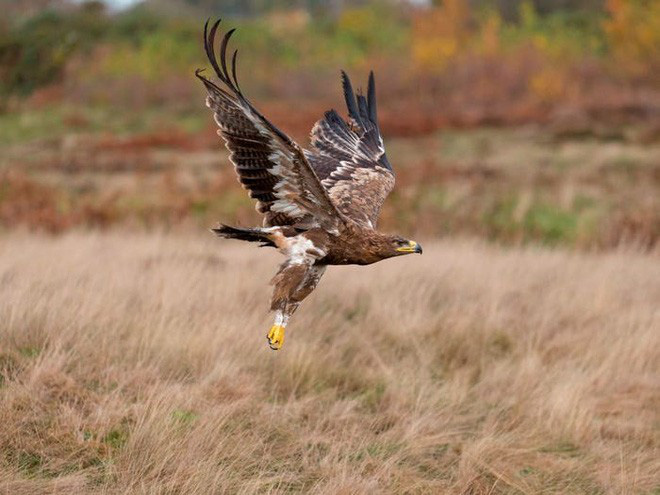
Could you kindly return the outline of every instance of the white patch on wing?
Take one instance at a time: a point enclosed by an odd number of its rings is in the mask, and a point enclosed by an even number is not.
[[[331,187],[339,178],[346,175],[350,176],[356,169],[353,162],[349,162],[342,160],[339,167],[332,171],[327,178],[322,181],[323,185],[327,187]]]
[[[296,204],[286,199],[280,199],[273,202],[270,207],[270,211],[278,213],[282,213],[295,218],[303,217],[305,214],[305,212],[299,208]]]
[[[273,187],[273,192],[279,199],[273,202],[270,207],[270,211],[277,213],[282,213],[293,218],[299,218],[304,216],[305,212],[294,202],[288,196],[297,193],[297,189],[292,182],[292,178],[289,170],[283,166],[283,161],[290,162],[290,158],[280,150],[275,150],[268,155],[268,160],[275,164],[267,170],[273,175],[280,179]]]
[[[255,116],[250,108],[244,105],[239,103],[240,108],[243,110],[244,114],[248,117],[250,121],[261,134],[266,136],[270,136],[270,133],[266,127],[265,127],[257,116]]]
[[[367,160],[371,159],[367,150],[364,149],[364,143],[361,136],[358,136],[353,130],[347,134],[345,133],[340,134],[334,131],[330,126],[327,121],[323,120],[316,123],[311,135],[315,135],[317,139],[349,155],[355,156]],[[321,154],[329,156],[321,150]]]
[[[359,145],[358,136],[353,132],[339,134],[334,131],[326,120],[320,120],[312,130],[312,135],[317,134],[317,136],[327,143],[350,154],[352,154]]]
[[[280,164],[280,160],[281,158],[285,158],[285,156],[280,150],[276,150],[274,151],[267,156],[270,161],[279,165]]]

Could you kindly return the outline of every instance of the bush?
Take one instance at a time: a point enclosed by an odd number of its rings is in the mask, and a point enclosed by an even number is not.
[[[89,3],[70,13],[66,13],[49,10],[43,12],[12,28],[6,28],[0,37],[0,93],[27,95],[37,88],[55,81],[61,76],[68,61],[73,54],[82,50],[88,50],[107,33],[110,23],[101,4]]]

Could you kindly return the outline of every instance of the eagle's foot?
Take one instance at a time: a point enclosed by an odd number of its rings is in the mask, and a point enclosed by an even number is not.
[[[272,350],[278,350],[282,347],[284,340],[285,327],[280,325],[273,325],[268,333],[267,338],[269,345]]]

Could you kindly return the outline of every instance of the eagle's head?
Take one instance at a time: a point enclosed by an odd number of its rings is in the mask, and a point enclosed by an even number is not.
[[[406,239],[396,235],[394,236],[388,236],[386,248],[390,257],[416,253],[422,254],[423,250],[421,245],[415,241]]]

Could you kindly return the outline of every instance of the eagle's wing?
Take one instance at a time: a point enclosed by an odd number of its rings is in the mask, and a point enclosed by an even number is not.
[[[351,219],[366,227],[375,228],[380,210],[387,196],[394,187],[395,179],[393,170],[386,156],[383,142],[377,121],[375,86],[373,72],[370,73],[366,98],[358,91],[357,100],[348,77],[342,70],[342,84],[349,115],[349,122],[344,121],[334,109],[326,112],[324,118],[317,122],[311,131],[311,143],[314,150],[306,152],[307,157],[339,211]]]
[[[216,32],[220,21],[218,20],[209,30],[207,21],[204,32],[204,45],[209,61],[221,83],[220,87],[202,75],[200,69],[195,73],[207,88],[207,106],[213,110],[215,120],[220,128],[218,132],[224,139],[240,182],[249,192],[249,196],[257,200],[257,210],[265,215],[264,226],[293,225],[307,227],[320,226],[330,232],[336,232],[343,219],[299,146],[262,115],[241,92],[236,76],[236,50],[231,61],[231,77],[228,70],[226,55],[228,41],[234,30],[227,32],[220,45],[220,65],[215,55],[214,44]]]

